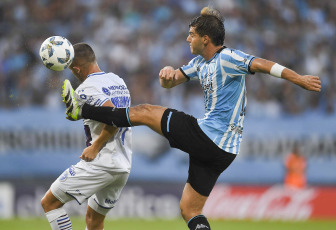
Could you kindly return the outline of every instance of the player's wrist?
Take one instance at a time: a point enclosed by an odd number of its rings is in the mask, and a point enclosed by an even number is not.
[[[103,146],[103,143],[99,143],[99,141],[94,141],[96,142],[92,143],[91,147],[94,152],[99,152]]]

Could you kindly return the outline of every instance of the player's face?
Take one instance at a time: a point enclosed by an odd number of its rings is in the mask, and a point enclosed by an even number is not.
[[[195,28],[196,27],[190,27],[189,32],[189,36],[187,37],[187,41],[190,45],[190,49],[192,54],[199,55],[201,55],[203,52],[205,45],[204,47],[203,39],[200,35],[196,33]]]

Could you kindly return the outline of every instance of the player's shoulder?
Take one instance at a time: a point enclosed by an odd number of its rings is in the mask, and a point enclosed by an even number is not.
[[[116,74],[112,72],[107,72],[106,74],[105,72],[105,77],[112,78],[119,78],[117,79],[122,78]]]
[[[223,47],[223,48],[220,52],[220,54],[228,55],[231,56],[236,54],[242,51],[233,48],[227,47]]]
[[[120,78],[119,76],[114,73],[110,72],[100,72],[98,73],[91,74],[87,77],[86,81],[100,81],[111,80],[116,78]]]
[[[250,58],[254,57],[240,50],[232,48],[225,47],[220,53],[221,54],[220,57],[221,60],[225,60],[231,62],[243,61],[248,59],[252,59]]]
[[[91,76],[89,75],[85,81],[82,83],[89,84],[94,84],[92,85],[99,84],[110,84],[112,82],[119,81],[121,78],[117,75],[111,72],[106,72],[108,73],[103,72],[102,73],[96,76]]]
[[[110,72],[104,73],[106,72],[102,72],[102,73],[91,75],[89,75],[85,81],[81,83],[81,85],[77,88],[81,89],[98,88],[100,88],[99,89],[103,87],[111,87],[115,85],[125,85],[125,83],[123,79],[114,73]]]
[[[124,83],[123,77],[122,79],[119,75],[118,75],[112,72],[107,72],[109,73],[105,73],[104,78],[102,78],[102,81],[110,81],[110,82],[112,81],[116,83]]]

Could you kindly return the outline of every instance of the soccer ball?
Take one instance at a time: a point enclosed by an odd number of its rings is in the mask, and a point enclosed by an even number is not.
[[[74,50],[72,45],[66,38],[59,36],[53,36],[48,38],[42,43],[39,54],[44,65],[48,68],[55,71],[61,71],[67,68],[71,63],[74,57]]]

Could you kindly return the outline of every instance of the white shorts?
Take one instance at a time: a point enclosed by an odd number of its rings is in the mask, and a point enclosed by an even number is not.
[[[81,204],[88,199],[88,205],[94,210],[103,215],[106,215],[108,211],[114,207],[120,196],[122,190],[128,180],[129,172],[110,172],[102,170],[92,169],[89,167],[83,167],[82,161],[77,164],[70,167],[61,174],[53,183],[50,188],[53,195],[64,204],[74,199],[80,204]]]

